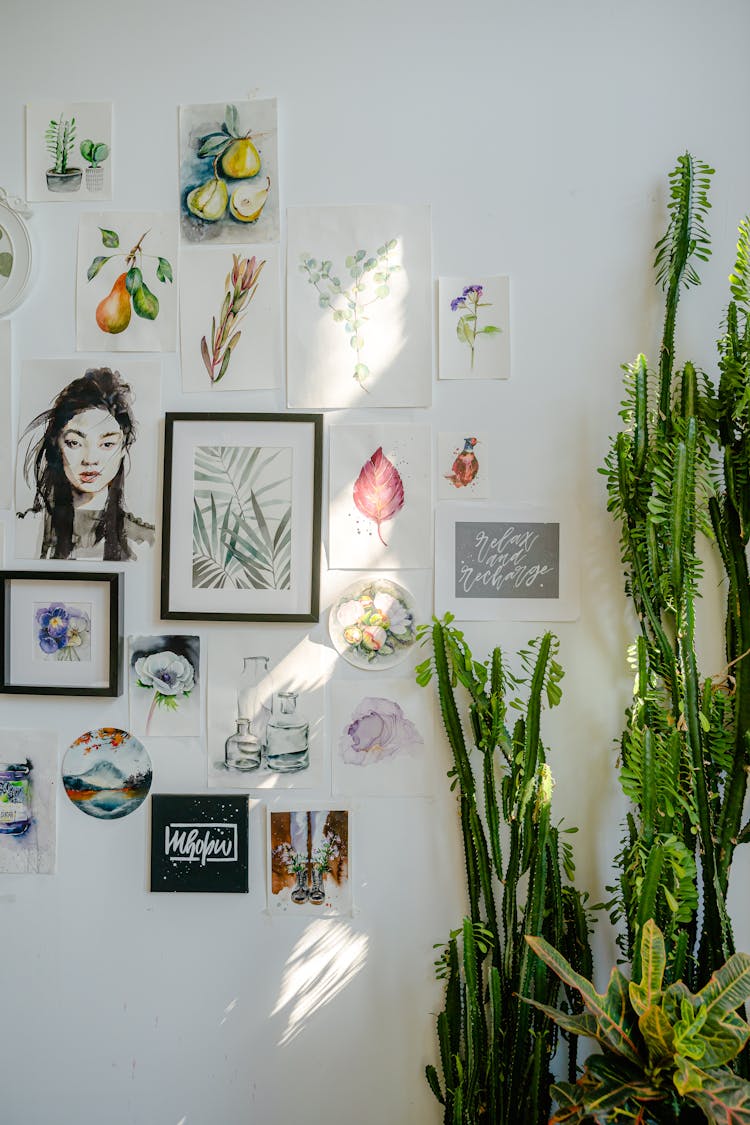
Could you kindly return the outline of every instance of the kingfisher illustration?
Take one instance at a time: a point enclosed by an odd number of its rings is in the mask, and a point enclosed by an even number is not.
[[[457,456],[453,463],[451,473],[445,474],[445,478],[457,488],[466,487],[472,483],[477,474],[479,465],[474,449],[479,440],[475,437],[466,437],[463,449]]]

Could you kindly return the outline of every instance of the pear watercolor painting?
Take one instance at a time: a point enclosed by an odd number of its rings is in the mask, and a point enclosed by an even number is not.
[[[83,351],[172,351],[176,349],[177,303],[175,280],[177,257],[177,233],[174,217],[156,213],[130,214],[108,212],[82,215],[79,228],[77,296],[77,349]]]
[[[275,98],[252,101],[183,106],[180,110],[180,232],[183,240],[192,244],[273,242],[279,240],[277,118]]]

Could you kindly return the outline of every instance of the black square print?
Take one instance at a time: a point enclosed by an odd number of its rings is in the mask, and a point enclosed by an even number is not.
[[[154,795],[151,799],[151,879],[150,888],[152,892],[199,892],[248,893],[248,797],[213,795]]]

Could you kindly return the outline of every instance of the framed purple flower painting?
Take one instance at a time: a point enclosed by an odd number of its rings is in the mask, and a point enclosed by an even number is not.
[[[0,571],[0,619],[3,641],[0,657],[0,692],[22,694],[117,696],[121,691],[120,649],[121,637],[122,575],[118,573],[83,573],[36,571]]]

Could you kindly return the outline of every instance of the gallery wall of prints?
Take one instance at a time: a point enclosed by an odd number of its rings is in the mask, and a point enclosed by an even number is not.
[[[666,170],[686,146],[717,167],[713,256],[682,327],[684,349],[708,370],[736,217],[749,209],[750,155],[737,143],[743,97],[726,106],[716,80],[669,95],[686,68],[712,77],[713,57],[750,93],[740,52],[750,21],[742,4],[722,3],[738,34],[703,25],[699,42],[678,0],[593,12],[588,4],[383,5],[336,10],[298,2],[270,9],[229,0],[213,15],[177,2],[98,10],[45,2],[4,15],[0,182],[12,210],[0,210],[0,298],[19,292],[0,319],[0,521],[6,630],[0,709],[0,910],[8,1025],[0,1065],[7,1121],[187,1125],[283,1122],[293,1116],[333,1125],[440,1120],[423,1068],[436,1058],[434,952],[466,910],[460,837],[435,692],[415,685],[416,626],[450,610],[481,658],[497,643],[510,654],[549,627],[561,637],[564,705],[543,717],[559,815],[574,823],[580,883],[601,899],[622,816],[611,764],[630,685],[617,543],[598,474],[620,399],[620,364],[658,343],[659,299],[647,278]],[[620,81],[636,54],[660,82],[633,88]],[[734,903],[738,946],[750,943],[748,906]],[[601,965],[614,955],[606,930],[597,937]]]

